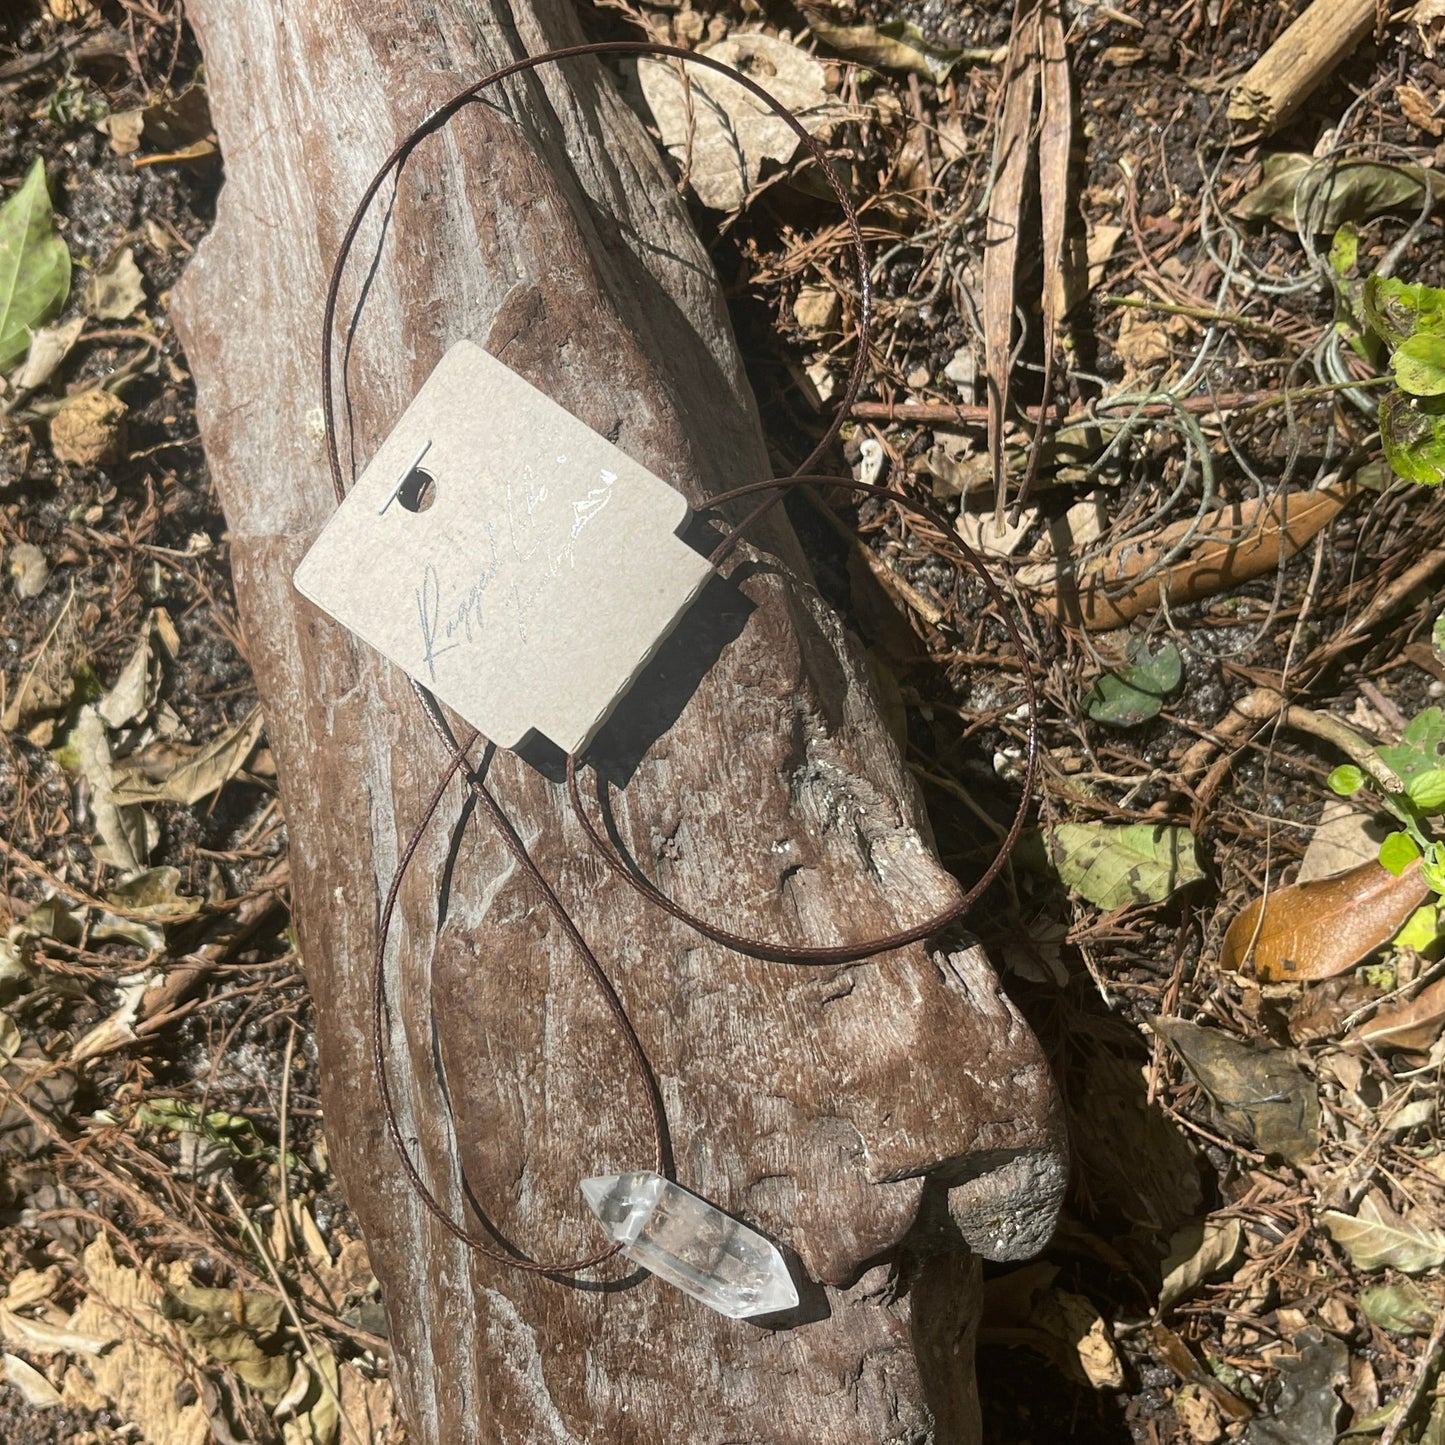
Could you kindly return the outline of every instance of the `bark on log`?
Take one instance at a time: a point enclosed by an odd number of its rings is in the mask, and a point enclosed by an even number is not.
[[[438,1227],[409,1189],[383,1131],[368,1052],[368,971],[381,895],[443,761],[401,675],[297,597],[289,576],[332,507],[319,432],[318,324],[327,269],[355,198],[391,146],[451,90],[506,59],[582,39],[563,0],[333,0],[326,5],[191,0],[227,173],[216,224],[176,294],[177,321],[198,383],[203,437],[231,530],[236,585],[290,826],[295,909],[316,1009],[331,1153],[385,1291],[399,1387],[417,1441],[962,1442],[978,1438],[971,1359],[979,1277],[976,1256],[1021,1257],[1046,1242],[1065,1177],[1055,1098],[1040,1050],[976,948],[910,949],[850,967],[798,968],[746,959],[705,942],[615,883],[585,845],[557,786],[506,754],[493,760],[488,780],[617,983],[663,1087],[679,1181],[793,1247],[819,1287],[793,1327],[771,1330],[714,1316],[659,1282],[604,1266],[605,1289],[527,1277],[477,1258]],[[373,251],[380,255],[351,348],[352,446],[363,464],[450,342],[470,336],[695,500],[770,471],[714,273],[655,150],[601,65],[575,62],[514,81],[419,149],[368,229],[342,301],[349,316]],[[794,541],[779,523],[670,651],[675,693],[644,688],[608,733],[617,766],[635,739],[657,738],[615,799],[617,827],[631,853],[683,904],[741,930],[798,944],[873,936],[933,913],[957,892],[929,849],[914,790],[880,720],[853,644],[802,576]],[[456,788],[410,872],[392,945],[392,1054],[403,1119],[424,1176],[462,1220],[479,1208],[504,1237],[537,1255],[597,1245],[578,1179],[646,1164],[648,1111],[580,965],[485,830],[467,825]],[[690,667],[709,627],[721,654],[691,692]]]

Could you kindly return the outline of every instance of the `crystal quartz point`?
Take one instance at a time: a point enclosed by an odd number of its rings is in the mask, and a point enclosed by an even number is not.
[[[796,1307],[799,1296],[781,1255],[770,1241],[699,1197],[650,1170],[589,1178],[581,1182],[582,1193],[612,1239],[624,1255],[719,1313],[735,1319],[767,1314]]]

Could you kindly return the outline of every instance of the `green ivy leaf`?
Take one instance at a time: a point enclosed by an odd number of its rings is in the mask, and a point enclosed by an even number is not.
[[[1438,842],[1433,842],[1426,847],[1422,855],[1421,868],[1422,876],[1430,888],[1439,894],[1445,895],[1445,846]]]
[[[1329,264],[1338,277],[1343,280],[1353,272],[1357,264],[1359,241],[1359,231],[1357,226],[1351,222],[1346,222],[1335,232],[1329,252]]]
[[[1380,864],[1395,876],[1400,876],[1408,866],[1421,856],[1421,850],[1408,834],[1402,831],[1389,833],[1381,844],[1379,858]]]
[[[29,348],[32,331],[61,310],[69,293],[71,262],[66,244],[55,232],[43,161],[36,158],[20,187],[0,208],[0,369],[7,368],[24,356]]]
[[[1302,225],[1315,234],[1334,234],[1346,221],[1358,221],[1396,209],[1419,210],[1427,185],[1438,198],[1445,190],[1445,177],[1428,168],[1357,160],[1322,160],[1303,153],[1279,152],[1264,158],[1261,184],[1239,201],[1233,212],[1244,219],[1268,219],[1292,231]]]
[[[1328,777],[1327,784],[1332,791],[1341,796],[1350,796],[1361,788],[1366,780],[1362,770],[1354,765],[1341,765],[1333,770]]]
[[[1403,731],[1399,743],[1379,748],[1378,755],[1406,786],[1408,792],[1411,781],[1428,772],[1445,768],[1445,714],[1439,706],[1423,710],[1408,722]]]
[[[1445,769],[1433,768],[1406,779],[1406,792],[1412,803],[1425,815],[1445,810]]]
[[[1398,384],[1403,391],[1415,396],[1437,396],[1445,394],[1445,336],[1419,333],[1402,341],[1391,356],[1391,364]]]
[[[1183,675],[1182,660],[1177,647],[1168,641],[1157,653],[1150,653],[1143,638],[1133,638],[1128,646],[1125,663],[1113,672],[1100,678],[1084,697],[1086,714],[1094,721],[1120,728],[1135,726],[1152,718],[1160,712],[1166,699],[1180,684]]]
[[[1145,824],[1064,823],[1054,829],[1049,847],[1057,873],[1064,884],[1101,909],[1110,911],[1133,904],[1148,904],[1162,901],[1178,889],[1205,876],[1196,859],[1194,838],[1186,827]]]
[[[1371,275],[1365,282],[1362,298],[1366,319],[1371,327],[1393,347],[1419,333],[1445,335],[1445,289],[1404,282],[1396,278]]]
[[[1426,485],[1439,485],[1445,478],[1445,412],[1438,400],[1413,398],[1394,388],[1380,402],[1379,421],[1383,446],[1387,460],[1396,473],[1405,479]]]
[[[1432,628],[1432,645],[1437,653],[1445,657],[1445,611],[1437,616]]]

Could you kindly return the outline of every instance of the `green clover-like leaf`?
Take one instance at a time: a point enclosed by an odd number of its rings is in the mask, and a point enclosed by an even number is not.
[[[1421,856],[1421,850],[1408,834],[1402,831],[1389,833],[1380,845],[1379,863],[1395,876],[1401,875],[1408,866]]]
[[[1356,766],[1351,764],[1338,766],[1328,775],[1327,784],[1332,791],[1341,796],[1349,796],[1358,791],[1364,784],[1365,776],[1362,770]]]
[[[1438,813],[1445,808],[1445,769],[1433,768],[1416,774],[1405,780],[1407,794],[1413,804],[1424,814]]]

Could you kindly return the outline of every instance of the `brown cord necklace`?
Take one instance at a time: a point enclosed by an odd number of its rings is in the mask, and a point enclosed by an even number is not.
[[[813,157],[836,198],[848,225],[858,280],[858,346],[836,414],[815,448],[792,474],[733,488],[711,499],[700,511],[709,513],[736,501],[753,503],[742,521],[726,535],[708,559],[715,567],[731,554],[747,530],[775,507],[788,489],[803,483],[882,498],[928,521],[955,547],[963,566],[981,578],[997,617],[1004,623],[1021,662],[1028,726],[1021,799],[1009,829],[989,867],[955,904],[921,923],[884,936],[850,944],[798,947],[743,937],[691,913],[630,867],[589,816],[583,802],[578,774],[586,759],[569,753],[565,762],[569,803],[590,842],[613,873],[642,898],[713,941],[752,957],[797,965],[845,963],[864,959],[926,939],[958,921],[1000,873],[1023,827],[1037,768],[1036,692],[1023,638],[1003,593],[972,550],[936,509],[891,487],[813,472],[845,422],[861,386],[867,365],[871,317],[871,286],[865,246],[858,214],[828,161],[823,147],[787,108],[749,77],[705,55],[645,42],[600,42],[557,49],[506,64],[461,89],[421,121],[393,150],[369,183],[342,238],[327,289],[322,332],[322,378],[325,438],[334,494],[339,505],[347,494],[337,438],[333,352],[339,295],[347,262],[366,214],[388,176],[399,171],[414,149],[487,89],[515,75],[577,57],[667,57],[715,71],[748,91],[791,128]],[[537,1274],[569,1276],[598,1265],[624,1247],[616,1242],[583,1258],[559,1261],[528,1258],[455,1221],[421,1177],[400,1127],[387,1068],[385,1042],[385,956],[391,926],[405,874],[452,781],[459,775],[524,876],[530,881],[580,957],[618,1027],[648,1099],[653,1135],[653,1172],[664,1173],[666,1124],[661,1095],[641,1042],[610,979],[548,881],[533,860],[470,757],[482,736],[473,728],[458,740],[433,693],[413,678],[416,697],[449,759],[402,853],[380,914],[372,971],[373,1060],[387,1128],[407,1178],[426,1208],[453,1236],[495,1263]]]

